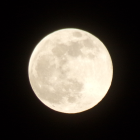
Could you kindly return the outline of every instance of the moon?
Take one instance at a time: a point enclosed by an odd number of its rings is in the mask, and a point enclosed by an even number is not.
[[[67,28],[65,29],[61,29],[53,32],[44,37],[37,45],[34,49],[29,60],[28,71],[29,80],[32,88],[35,94],[40,101],[48,107],[58,112],[72,114],[82,112],[88,110],[92,108],[96,105],[104,98],[108,91],[111,85],[113,74],[113,66],[111,58],[109,53],[107,49],[103,43],[96,37],[90,33],[86,31],[80,29],[72,28]]]

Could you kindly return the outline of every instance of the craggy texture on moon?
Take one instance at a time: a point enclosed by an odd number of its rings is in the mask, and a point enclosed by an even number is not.
[[[91,34],[85,31],[78,29],[69,28],[67,29],[62,29],[54,32],[50,34],[43,38],[35,48],[30,58],[28,70],[30,83],[32,88],[36,95],[45,105],[54,110],[65,113],[76,113],[84,111],[89,109],[93,107],[101,101],[108,91],[111,84],[113,73],[113,68],[111,58],[106,48],[102,42],[97,38]]]

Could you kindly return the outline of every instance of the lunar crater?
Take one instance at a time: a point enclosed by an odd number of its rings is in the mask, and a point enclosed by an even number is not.
[[[82,36],[82,34],[80,32],[76,31],[77,32],[73,32],[73,36],[78,37],[78,38]]]

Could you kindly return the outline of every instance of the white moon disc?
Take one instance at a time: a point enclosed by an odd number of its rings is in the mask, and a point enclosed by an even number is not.
[[[108,51],[102,42],[98,38],[91,34],[85,31],[79,29],[71,28],[66,29],[62,29],[54,32],[48,35],[41,40],[35,48],[30,58],[28,70],[29,78],[30,83],[33,90],[40,101],[50,108],[56,111],[66,113],[78,113],[89,109],[93,107],[101,101],[104,97],[109,89],[112,81],[113,73],[113,67],[111,58]]]

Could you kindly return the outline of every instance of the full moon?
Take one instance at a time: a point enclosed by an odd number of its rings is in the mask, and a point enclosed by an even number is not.
[[[88,110],[92,108],[96,105],[104,98],[108,91],[111,85],[113,74],[113,66],[111,58],[109,53],[107,49],[103,43],[96,37],[90,33],[86,31],[80,29],[72,28],[67,28],[65,29],[61,29],[53,32],[49,34],[40,41],[34,49],[29,60],[28,71],[29,80],[32,88],[37,98],[44,104],[51,109],[59,112],[72,114],[82,112]]]

